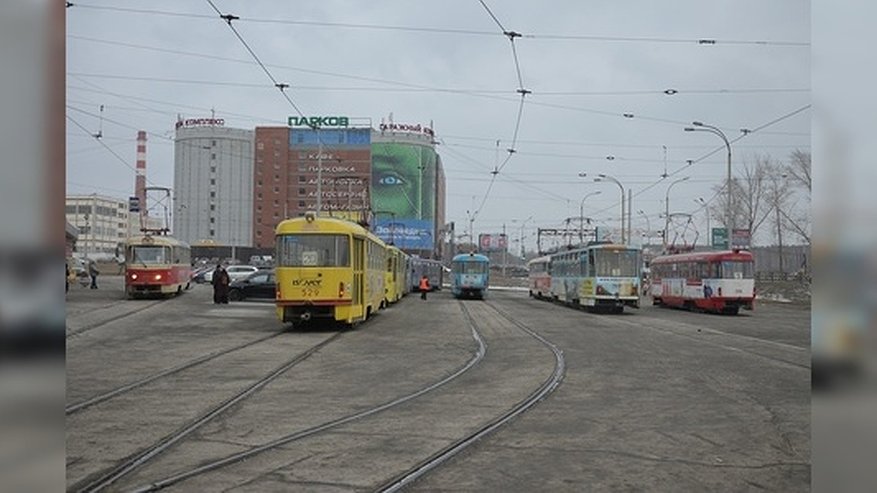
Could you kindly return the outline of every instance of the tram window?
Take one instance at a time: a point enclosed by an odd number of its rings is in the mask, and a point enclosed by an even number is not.
[[[749,279],[753,278],[753,263],[744,261],[723,261],[721,264],[721,278],[728,279]]]
[[[628,277],[634,277],[639,275],[639,253],[635,250],[615,250],[604,249],[594,252],[595,260],[595,276]]]
[[[309,267],[336,267],[349,266],[349,239],[346,235],[328,234],[290,234],[278,236],[277,243],[278,265],[288,267],[302,266]]]
[[[170,256],[168,247],[156,246],[132,246],[129,261],[135,264],[158,264],[167,263]]]

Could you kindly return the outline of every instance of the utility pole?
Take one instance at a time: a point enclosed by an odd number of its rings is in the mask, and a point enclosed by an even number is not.
[[[508,247],[507,242],[506,240],[506,244],[503,250],[503,257],[502,274],[504,278],[506,274],[507,257],[507,253]],[[502,238],[507,238],[506,235],[506,225],[507,224],[503,223],[503,229]]]

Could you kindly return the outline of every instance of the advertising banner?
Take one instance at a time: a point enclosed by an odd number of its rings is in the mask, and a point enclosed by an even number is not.
[[[479,251],[484,252],[504,251],[507,250],[507,236],[503,234],[479,234]]]
[[[381,217],[375,220],[375,224],[374,233],[384,241],[390,243],[403,250],[433,250],[433,244],[432,221],[426,221],[413,219],[395,220]]]
[[[407,143],[388,142],[384,143],[373,143],[371,148],[372,168],[371,176],[372,208],[376,217],[376,233],[383,241],[393,241],[395,245],[404,250],[433,250],[435,245],[436,163],[436,154],[431,147]],[[395,225],[395,232],[390,226]]]
[[[732,247],[749,248],[751,245],[751,234],[750,230],[746,229],[736,229],[736,228],[732,230],[731,243]]]
[[[289,132],[290,138],[289,144],[291,148],[308,147],[318,147],[322,144],[325,148],[364,147],[370,146],[371,134],[371,129],[321,129],[319,130],[294,128]]]

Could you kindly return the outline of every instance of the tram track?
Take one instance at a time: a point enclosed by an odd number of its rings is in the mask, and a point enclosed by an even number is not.
[[[653,331],[682,338],[731,351],[745,354],[784,365],[807,371],[811,370],[809,364],[800,363],[784,358],[770,355],[735,345],[727,344],[696,336],[695,333],[703,333],[736,341],[757,344],[787,353],[806,354],[809,348],[762,338],[715,329],[686,322],[675,321],[648,315],[637,315],[633,317],[614,315],[595,315],[582,311],[586,316],[598,318],[608,323]],[[693,332],[689,334],[668,328],[668,326],[681,329],[688,329]],[[530,303],[543,303],[531,299]],[[635,317],[638,321],[628,320]]]
[[[106,472],[98,473],[94,479],[87,478],[71,488],[72,491],[83,492],[93,492],[102,491],[158,456],[235,405],[254,394],[293,367],[304,361],[331,343],[338,340],[346,332],[338,332],[285,362],[271,372],[198,417],[190,421],[152,445],[134,454]],[[271,338],[266,336],[263,340]]]
[[[555,358],[555,364],[554,371],[538,388],[509,410],[485,424],[477,430],[455,441],[432,456],[380,486],[373,491],[384,493],[395,492],[407,487],[431,471],[459,454],[483,438],[489,435],[521,414],[538,404],[559,386],[565,373],[565,359],[561,350],[555,345],[522,323],[512,318],[489,301],[483,302],[492,309],[502,318],[539,341],[551,350]]]
[[[487,345],[480,333],[474,319],[466,306],[461,301],[460,306],[473,338],[477,345],[476,351],[468,361],[447,376],[416,391],[376,406],[280,437],[264,444],[253,447],[248,450],[230,455],[223,458],[205,463],[199,466],[173,475],[136,488],[132,491],[140,493],[158,491],[199,475],[225,467],[288,444],[377,414],[413,400],[441,387],[455,380],[469,371],[482,361],[487,353]]]
[[[157,380],[184,371],[230,353],[244,349],[279,336],[285,332],[278,332],[239,345],[213,352],[195,359],[167,369],[154,373],[139,380],[123,385],[68,406],[65,409],[65,415],[69,416],[95,405],[119,396]]]
[[[169,300],[160,299],[162,300],[156,300],[150,303],[132,310],[89,325],[67,332],[66,340],[84,333],[139,313]],[[120,305],[121,303],[117,303],[98,308],[99,309],[104,309]]]

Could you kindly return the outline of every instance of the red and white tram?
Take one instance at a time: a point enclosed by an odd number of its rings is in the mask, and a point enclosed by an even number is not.
[[[737,314],[740,308],[753,309],[755,296],[753,255],[749,251],[733,250],[669,255],[657,257],[650,262],[651,280],[650,293],[653,299],[653,304],[702,310],[728,314]]]
[[[551,297],[551,275],[549,269],[551,256],[542,256],[528,262],[529,278],[529,295],[540,299]]]
[[[178,294],[189,287],[191,275],[191,253],[189,245],[177,239],[167,236],[142,235],[129,238],[126,247],[126,265],[125,277],[126,295],[130,298],[140,295],[159,295]]]

